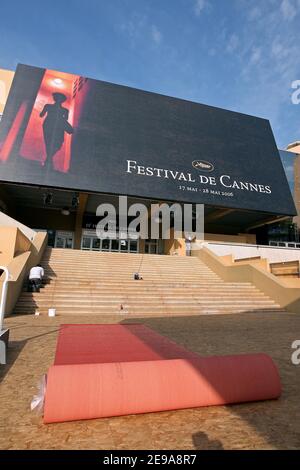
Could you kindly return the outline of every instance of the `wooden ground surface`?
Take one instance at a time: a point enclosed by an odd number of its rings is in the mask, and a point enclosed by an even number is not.
[[[6,319],[6,327],[10,328],[11,339],[7,366],[0,366],[0,449],[7,449],[205,449],[300,449],[300,367],[291,364],[291,343],[300,337],[300,315],[284,313],[251,313],[247,314],[189,317],[134,319],[134,323],[140,321],[188,348],[203,355],[263,352],[270,354],[279,367],[283,388],[283,396],[278,400],[222,407],[211,407],[78,422],[43,425],[41,417],[30,411],[30,402],[36,390],[36,385],[53,361],[59,323],[114,323],[124,321],[123,317],[54,317],[15,316]]]

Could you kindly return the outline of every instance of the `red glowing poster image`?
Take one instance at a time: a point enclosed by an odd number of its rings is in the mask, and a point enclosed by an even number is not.
[[[76,128],[76,119],[79,115],[80,109],[75,112],[76,104],[81,107],[83,100],[80,94],[84,94],[83,85],[87,80],[79,76],[50,70],[44,70],[34,100],[24,99],[19,105],[18,109],[0,149],[0,160],[7,161],[18,144],[18,154],[20,158],[35,162],[48,171],[68,172],[71,164],[72,141]]]
[[[56,170],[64,172],[68,171],[70,166],[71,150],[71,141],[74,130],[73,126],[74,112],[74,105],[73,92],[76,87],[79,77],[78,76],[47,70],[45,74],[38,92],[31,114],[20,150],[20,156],[33,160],[39,161],[42,166],[47,166]]]

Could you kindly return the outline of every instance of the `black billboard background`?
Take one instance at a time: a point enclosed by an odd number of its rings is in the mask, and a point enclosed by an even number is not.
[[[65,107],[73,116],[73,134],[69,137],[64,133],[65,140],[69,139],[69,163],[54,168],[49,157],[46,165],[42,166],[41,161],[30,160],[31,142],[33,151],[37,140],[41,138],[44,119],[37,117],[31,132],[28,126],[36,103],[45,91],[41,92],[41,84],[49,71],[31,66],[18,65],[0,127],[0,180],[4,181],[112,194],[121,194],[163,200],[189,202],[266,212],[283,215],[295,215],[294,204],[269,122],[263,119],[100,81],[69,75],[73,81],[73,94]],[[215,186],[127,173],[127,159],[145,167],[159,168],[188,173],[197,180],[200,175],[215,177],[217,182],[221,175],[229,175],[234,180],[272,187],[272,194],[226,188],[219,184]],[[6,157],[1,159],[4,144],[15,125],[17,115],[23,102],[27,104],[12,144],[7,145]],[[210,172],[196,170],[191,164],[196,160],[208,161],[215,169]],[[58,90],[50,88],[45,102],[53,104],[53,93]],[[194,188],[194,191],[182,190],[181,186]],[[232,192],[234,196],[224,196],[222,192]],[[26,156],[22,154],[26,138]]]

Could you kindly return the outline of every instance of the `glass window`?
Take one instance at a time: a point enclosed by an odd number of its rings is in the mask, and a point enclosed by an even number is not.
[[[149,239],[151,240],[146,240],[145,245],[145,252],[148,254],[156,254],[157,252],[158,244],[157,240],[153,239],[155,240]]]
[[[293,243],[288,243],[288,247],[295,248],[295,244]]]
[[[67,237],[65,243],[65,248],[70,249],[72,249],[73,245],[73,238],[71,237]]]
[[[88,249],[89,251],[91,243],[91,238],[89,237],[83,237],[82,240],[82,249]]]
[[[112,240],[111,241],[111,251],[119,251],[119,240],[114,240],[116,239]]]
[[[48,236],[48,246],[53,247],[55,246],[55,236],[56,232],[53,230],[47,230]]]
[[[137,240],[130,240],[130,251],[133,252],[137,252],[138,250],[138,244]]]
[[[278,246],[283,247],[287,246],[286,245],[284,242],[280,242],[279,241]]]
[[[105,251],[109,250],[110,248],[110,241],[109,239],[106,239],[102,240],[102,250]]]
[[[93,238],[92,241],[92,250],[99,250],[100,248],[100,239],[96,238]]]
[[[56,248],[64,248],[64,238],[58,236],[56,239]]]
[[[120,247],[121,251],[128,251],[128,247],[129,245],[128,240],[120,240]]]

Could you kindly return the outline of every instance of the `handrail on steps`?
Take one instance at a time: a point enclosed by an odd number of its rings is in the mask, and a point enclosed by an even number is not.
[[[10,274],[8,268],[3,266],[0,266],[0,270],[4,271],[6,275],[5,278],[4,282],[3,282],[1,299],[0,308],[0,333],[3,329],[3,326],[5,311],[7,295],[8,282],[10,279]]]

